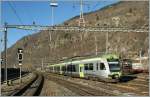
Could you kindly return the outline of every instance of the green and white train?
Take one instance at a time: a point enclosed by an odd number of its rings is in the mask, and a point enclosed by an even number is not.
[[[82,59],[73,61],[63,62],[65,63],[53,64],[49,64],[48,69],[49,67],[50,72],[55,73],[61,74],[63,75],[67,75],[75,77],[86,78],[98,78],[98,79],[106,81],[106,80],[110,80],[110,79],[114,81],[115,81],[121,78],[122,74],[121,71],[121,67],[119,61],[119,57],[117,55],[111,54],[106,54],[108,55],[104,55],[100,57],[96,57],[87,59]]]

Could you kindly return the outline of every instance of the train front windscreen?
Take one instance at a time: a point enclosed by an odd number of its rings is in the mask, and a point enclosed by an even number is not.
[[[108,62],[110,70],[110,72],[119,72],[121,69],[119,62]]]

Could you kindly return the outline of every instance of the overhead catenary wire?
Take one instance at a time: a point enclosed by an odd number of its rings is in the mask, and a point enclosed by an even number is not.
[[[10,7],[17,18],[20,24],[24,25],[24,23],[23,22],[19,15],[17,12],[15,3],[8,1],[8,3]],[[30,19],[30,21],[33,21],[35,26],[35,21],[34,18],[30,14],[28,10],[28,13],[26,13],[28,17],[28,19]],[[26,30],[27,33],[28,33],[28,36],[30,36],[30,39],[28,37],[27,40],[29,39],[30,41],[32,41],[32,43],[34,43],[31,36],[30,35],[31,35],[31,33],[30,34],[31,30]],[[32,53],[29,53],[30,61],[32,61]],[[32,31],[39,31],[35,29],[35,30],[32,30]],[[32,48],[30,48],[30,51],[32,51]],[[27,41],[25,40],[25,41]],[[28,13],[29,13],[29,14]],[[25,48],[24,48],[25,49]]]
[[[16,10],[14,6],[16,6],[15,3],[11,2],[8,2],[8,3],[10,6],[12,10],[21,24],[23,25],[24,23],[23,24],[22,20]],[[31,18],[30,14],[28,14],[26,15],[30,17],[31,20]],[[30,36],[29,30],[27,30],[27,31]]]
[[[23,24],[22,20],[21,19],[17,13],[16,9],[14,8],[10,1],[8,3],[14,13],[21,24]]]
[[[30,8],[28,11],[27,8],[22,8],[27,10],[23,10],[26,16],[28,16],[29,21],[31,21],[35,23],[35,19],[33,17],[30,12]],[[16,6],[18,6],[16,4],[12,2],[13,5]],[[21,18],[19,19],[22,21]],[[31,7],[32,7],[32,6],[31,5]],[[17,12],[17,11],[16,10],[16,12]],[[19,17],[19,14],[18,15]],[[22,24],[23,24],[24,23],[22,23]]]
[[[21,25],[22,24],[23,25],[24,24],[16,10],[16,9],[15,5],[16,7],[15,3],[9,1],[8,3],[13,12],[17,18]],[[30,34],[28,29],[27,33],[28,31],[28,34]]]

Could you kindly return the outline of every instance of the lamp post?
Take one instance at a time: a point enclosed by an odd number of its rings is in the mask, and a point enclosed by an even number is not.
[[[54,26],[54,7],[57,7],[58,6],[58,2],[57,4],[55,0],[51,0],[50,7],[51,5],[51,26]],[[49,30],[49,43],[50,41],[49,46],[51,49],[50,45],[51,46],[52,35],[51,34]]]
[[[50,4],[51,8],[52,8],[51,11],[51,25],[54,26],[54,7],[58,7],[58,2],[57,4],[55,0],[52,0]]]
[[[140,65],[142,62],[141,63],[142,54],[142,49],[140,49],[139,53],[140,61]]]

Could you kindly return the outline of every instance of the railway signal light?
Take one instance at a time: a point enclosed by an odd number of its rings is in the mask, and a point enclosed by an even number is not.
[[[23,59],[23,49],[22,48],[18,48],[18,57],[19,63],[21,63]]]
[[[22,48],[18,48],[18,53],[23,53],[23,49]]]
[[[21,60],[23,59],[23,57],[21,53],[19,54],[18,55],[18,59]]]

